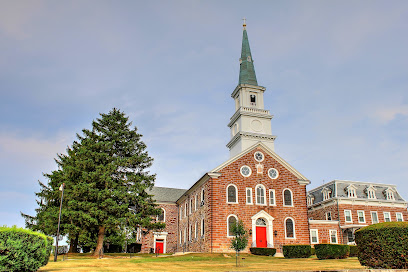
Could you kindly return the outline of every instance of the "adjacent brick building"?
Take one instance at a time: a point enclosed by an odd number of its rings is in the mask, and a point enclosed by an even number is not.
[[[404,221],[408,219],[407,207],[407,203],[400,195],[397,190],[395,185],[339,180],[335,180],[309,191],[307,196],[308,214],[312,230],[312,223],[315,229],[319,230],[317,235],[315,231],[310,235],[321,237],[325,237],[328,232],[322,224],[332,225],[334,221],[338,226],[338,235],[339,243],[350,244],[354,244],[354,232],[358,229],[362,227],[377,223],[392,221]]]

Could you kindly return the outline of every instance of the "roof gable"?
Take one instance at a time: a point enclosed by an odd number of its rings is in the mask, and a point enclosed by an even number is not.
[[[287,162],[273,151],[261,142],[258,142],[252,146],[233,157],[217,167],[212,170],[211,172],[218,172],[225,167],[236,161],[245,155],[257,148],[261,148],[264,152],[270,156],[284,167],[291,173],[298,178],[298,182],[301,184],[306,185],[310,184],[310,181]]]

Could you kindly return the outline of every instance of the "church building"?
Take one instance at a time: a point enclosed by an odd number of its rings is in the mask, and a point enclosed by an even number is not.
[[[249,233],[249,240],[245,253],[252,247],[263,247],[276,248],[278,254],[282,254],[282,246],[290,244],[315,244],[320,242],[339,243],[352,243],[355,230],[370,223],[389,221],[393,215],[396,222],[408,218],[407,204],[397,192],[395,186],[387,185],[364,184],[357,182],[334,181],[307,192],[306,187],[310,181],[276,153],[274,149],[274,141],[276,137],[272,133],[271,123],[272,115],[264,106],[263,96],[266,88],[258,85],[248,39],[246,27],[244,22],[238,86],[230,94],[236,109],[228,124],[231,131],[231,138],[227,145],[230,152],[230,159],[206,173],[187,190],[183,189],[155,187],[149,192],[164,212],[156,219],[166,223],[166,228],[160,231],[140,232],[141,252],[173,253],[178,252],[233,252],[230,247],[232,236],[229,226],[241,219]],[[379,214],[384,213],[384,220]]]

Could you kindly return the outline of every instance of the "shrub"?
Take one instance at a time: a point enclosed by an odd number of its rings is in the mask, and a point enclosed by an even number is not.
[[[330,244],[317,244],[314,246],[315,248],[316,255],[318,259],[343,259],[348,257],[349,256],[350,248],[348,245]]]
[[[250,247],[250,252],[255,255],[258,255],[271,256],[275,255],[276,251],[276,249],[274,248],[266,248],[252,247],[251,249]]]
[[[285,258],[307,258],[311,256],[311,246],[309,245],[284,245],[283,248],[283,254]]]
[[[53,242],[52,238],[40,233],[20,228],[14,227],[10,228],[6,227],[0,227],[0,271],[37,271],[42,266],[46,265],[48,262]]]
[[[358,255],[358,247],[354,245],[349,245],[350,249],[350,252],[349,257],[357,257]]]
[[[386,222],[368,226],[356,231],[356,242],[359,249],[358,258],[361,264],[361,265],[373,268],[398,269],[408,269],[408,222]]]

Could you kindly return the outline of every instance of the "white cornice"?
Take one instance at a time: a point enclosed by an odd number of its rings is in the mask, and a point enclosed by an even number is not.
[[[232,98],[234,98],[239,90],[242,88],[243,88],[255,89],[263,92],[267,89],[265,87],[252,85],[246,84],[239,84],[234,90],[231,95]]]
[[[308,206],[308,210],[309,209],[313,210],[323,208],[334,204],[338,202],[339,206],[340,204],[361,205],[371,206],[386,207],[390,207],[407,208],[407,202],[403,201],[380,200],[378,199],[366,199],[338,197],[334,197],[323,201],[321,201],[312,205]]]
[[[338,225],[339,223],[339,221],[335,220],[317,220],[309,219],[309,224],[327,224]]]
[[[231,148],[239,138],[249,138],[261,141],[270,140],[268,141],[273,141],[275,140],[277,136],[273,135],[256,133],[239,131],[226,145],[230,150]]]
[[[260,118],[264,118],[270,120],[273,118],[273,115],[270,115],[269,110],[266,110],[254,108],[244,107],[240,107],[233,115],[230,119],[230,121],[227,126],[230,127],[235,123],[237,119],[238,119],[242,116],[247,116]]]

